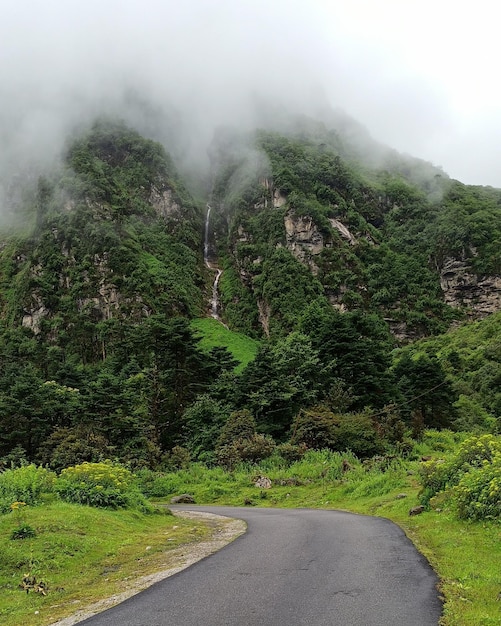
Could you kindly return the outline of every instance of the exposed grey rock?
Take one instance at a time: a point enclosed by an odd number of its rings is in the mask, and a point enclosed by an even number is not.
[[[168,189],[158,190],[156,187],[152,187],[149,198],[149,202],[153,207],[158,216],[165,218],[170,217],[180,211],[180,205],[176,203],[173,197],[172,190]]]
[[[269,325],[271,313],[270,306],[266,301],[258,299],[257,303],[259,315],[259,321],[261,324],[266,337],[269,337]]]
[[[425,507],[423,505],[419,505],[419,506],[414,507],[409,510],[409,516],[419,515],[425,511]]]
[[[260,488],[265,489],[269,489],[272,487],[272,483],[270,479],[264,476],[259,476],[257,480],[254,482],[254,486]]]
[[[338,220],[334,219],[329,219],[331,226],[338,230],[341,235],[350,242],[351,245],[356,245],[356,239],[349,230],[343,223]]]
[[[33,299],[38,305],[35,304],[33,308],[25,312],[22,319],[22,326],[28,328],[36,335],[40,333],[40,327],[41,321],[49,315],[49,311],[43,304],[37,294],[33,294]]]
[[[170,503],[173,504],[193,504],[195,503],[195,499],[193,495],[189,494],[180,494],[182,495],[175,496],[171,498]]]
[[[313,257],[321,253],[325,246],[324,237],[319,231],[316,224],[310,216],[297,216],[290,212],[284,217],[284,222],[286,233],[286,245],[295,258],[310,268],[313,274],[318,274],[318,268],[313,259]]]
[[[460,260],[453,258],[447,258],[442,265],[440,280],[445,301],[451,306],[458,308],[466,308],[473,318],[483,318],[501,309],[501,276],[486,276],[480,277],[475,274],[467,261]]]
[[[277,189],[274,189],[273,194],[273,207],[275,208],[279,208],[285,204],[286,204],[287,200],[286,196],[282,194],[281,190]]]

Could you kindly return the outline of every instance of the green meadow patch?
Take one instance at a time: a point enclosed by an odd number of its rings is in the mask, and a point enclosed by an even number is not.
[[[205,351],[209,352],[212,348],[221,347],[227,348],[230,353],[240,364],[235,368],[237,373],[244,369],[246,365],[254,359],[258,350],[259,342],[242,333],[232,331],[227,328],[220,322],[212,318],[202,318],[191,321],[192,328],[200,338],[200,348]]]

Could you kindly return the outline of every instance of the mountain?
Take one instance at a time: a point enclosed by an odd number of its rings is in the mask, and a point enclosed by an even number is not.
[[[219,160],[213,193],[224,217],[220,226],[220,235],[227,237],[228,268],[221,282],[228,318],[236,326],[242,318],[248,324],[248,315],[242,315],[237,307],[253,307],[254,331],[260,324],[266,335],[277,331],[274,316],[284,317],[284,302],[276,303],[263,291],[275,257],[287,258],[295,286],[289,291],[292,319],[298,314],[301,304],[319,294],[340,310],[359,310],[376,313],[385,318],[395,337],[404,340],[444,331],[454,319],[482,317],[499,309],[501,303],[500,280],[500,214],[501,190],[467,186],[442,176],[439,171],[408,159],[383,163],[381,167],[367,171],[366,165],[354,164],[342,159],[327,131],[322,136],[316,127],[315,132],[284,135],[261,131],[246,139],[238,153],[225,151],[228,138],[223,136],[213,149]],[[291,331],[294,320],[281,323],[285,332]]]
[[[340,428],[347,441],[366,441],[360,455],[383,451],[426,426],[496,430],[499,416],[498,400],[467,376],[469,388],[460,376],[461,342],[445,357],[439,340],[449,329],[466,324],[471,337],[495,326],[495,313],[501,309],[501,190],[463,185],[429,164],[373,143],[360,126],[340,114],[327,113],[320,121],[284,116],[280,124],[246,132],[219,128],[209,149],[210,170],[202,180],[199,170],[188,180],[193,196],[164,147],[119,121],[99,118],[90,129],[70,139],[61,165],[39,178],[31,195],[27,186],[19,191],[17,230],[4,229],[0,245],[0,367],[0,457],[4,463],[22,458],[61,467],[84,460],[114,457],[138,467],[166,465],[184,447],[196,458],[212,460],[226,445],[221,438],[231,416],[248,434],[247,444],[230,453],[255,459],[275,441],[299,446],[297,420],[311,420],[310,428]],[[210,315],[216,269],[223,270],[218,285],[217,317],[228,329],[200,341],[211,325],[192,322]],[[497,356],[487,346],[479,360],[491,362],[489,380],[496,378]],[[480,370],[468,356],[468,372]]]

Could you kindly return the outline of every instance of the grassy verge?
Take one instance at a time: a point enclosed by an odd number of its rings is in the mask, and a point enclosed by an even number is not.
[[[0,516],[0,621],[3,626],[44,626],[72,613],[95,601],[125,591],[128,581],[165,568],[168,557],[166,552],[180,545],[203,539],[209,531],[206,525],[164,514],[145,514],[129,511],[112,511],[61,503],[38,506],[25,510],[26,522],[36,530],[36,537],[19,540],[10,540],[10,534],[17,524],[12,513]],[[44,581],[50,586],[46,597],[31,590],[28,594],[18,586],[26,575],[35,576],[37,582]]]
[[[258,349],[259,343],[242,333],[235,332],[228,329],[222,324],[213,318],[202,318],[191,321],[191,328],[200,336],[200,348],[207,351],[215,347],[225,347],[239,363],[236,369],[237,373],[243,369],[247,364],[255,358]]]

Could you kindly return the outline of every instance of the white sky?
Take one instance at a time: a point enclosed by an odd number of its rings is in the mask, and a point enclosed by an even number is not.
[[[468,183],[501,186],[501,83],[498,79],[501,45],[500,31],[501,5],[494,0],[461,1],[441,0],[380,0],[351,0],[345,3],[323,0],[322,4],[327,18],[325,28],[326,37],[335,45],[337,27],[331,27],[330,20],[342,31],[337,47],[337,52],[344,52],[348,70],[368,81],[372,96],[368,103],[363,97],[368,94],[363,87],[359,92],[355,84],[349,95],[349,110],[369,127],[374,136],[403,151],[409,152],[443,166],[450,175]]]
[[[428,160],[465,183],[501,186],[501,82],[498,75],[501,52],[500,26],[501,6],[493,0],[470,2],[441,0],[75,0],[0,0],[0,146],[0,169],[19,154],[49,155],[58,150],[66,128],[90,111],[98,111],[102,103],[120,99],[122,88],[133,85],[157,102],[170,102],[185,112],[201,136],[209,137],[212,127],[222,122],[243,123],[249,120],[248,96],[251,92],[307,110],[321,87],[333,107],[340,107],[366,126],[375,138],[403,152]]]

